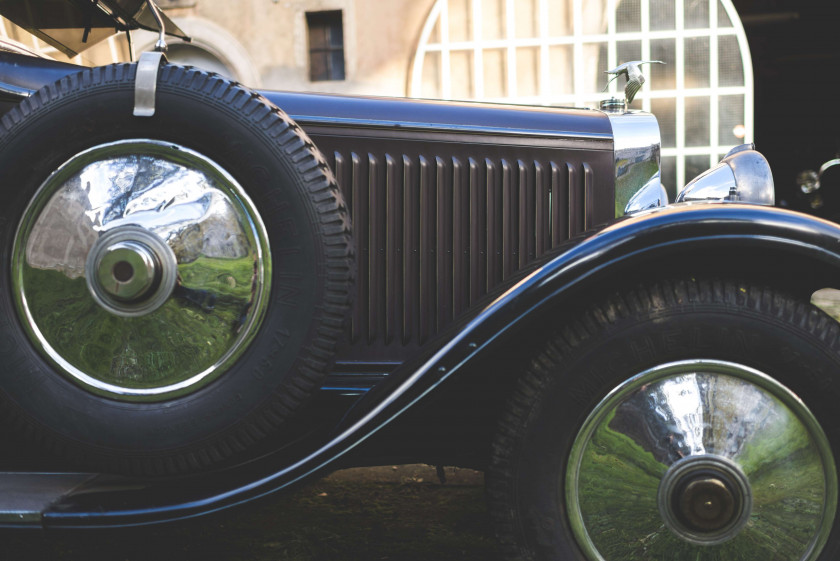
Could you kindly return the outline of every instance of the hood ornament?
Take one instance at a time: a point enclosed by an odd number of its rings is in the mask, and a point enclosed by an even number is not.
[[[611,70],[605,72],[614,76],[608,82],[603,91],[606,91],[612,81],[622,75],[626,77],[627,81],[625,89],[626,104],[630,104],[641,87],[645,82],[645,78],[639,67],[643,64],[664,64],[663,61],[654,60],[650,61],[632,61],[624,63]]]

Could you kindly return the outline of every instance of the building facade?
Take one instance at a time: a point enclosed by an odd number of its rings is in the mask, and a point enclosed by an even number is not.
[[[666,64],[645,67],[648,80],[632,107],[654,112],[662,130],[663,183],[671,191],[713,164],[733,146],[753,140],[753,78],[749,48],[741,22],[730,0],[387,0],[162,0],[158,2],[194,42],[170,41],[169,60],[208,68],[258,88],[515,103],[593,107],[605,96],[606,70],[628,60],[660,60]],[[130,58],[125,39],[112,38],[83,53],[76,62],[95,65]],[[135,51],[151,49],[157,36],[148,32],[134,32]],[[26,42],[25,36],[6,24],[0,32]],[[57,54],[35,40],[31,45],[51,55]],[[623,84],[613,83],[606,90],[618,95]]]

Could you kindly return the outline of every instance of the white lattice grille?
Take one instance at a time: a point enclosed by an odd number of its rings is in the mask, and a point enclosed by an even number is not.
[[[643,67],[648,79],[632,107],[654,112],[661,124],[663,143],[663,181],[672,190],[716,162],[730,147],[753,140],[753,87],[752,70],[746,36],[730,0],[437,0],[423,29],[413,65],[409,92],[411,96],[450,99],[468,99],[549,105],[596,106],[604,97],[605,71],[627,60],[663,60],[667,64]],[[614,93],[624,85],[614,82],[608,90]]]

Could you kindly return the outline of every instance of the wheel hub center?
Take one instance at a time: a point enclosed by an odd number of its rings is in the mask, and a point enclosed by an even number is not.
[[[177,278],[177,263],[173,251],[157,235],[141,227],[129,225],[120,227],[103,234],[91,249],[86,262],[86,276],[88,288],[96,301],[104,308],[115,315],[130,317],[148,314],[162,305],[170,296]]]
[[[149,296],[159,282],[161,275],[160,264],[151,248],[141,242],[128,240],[115,243],[103,249],[96,273],[96,279],[102,290],[113,298],[122,301],[129,302],[142,300]]]
[[[679,537],[691,543],[709,545],[722,543],[736,536],[748,521],[751,510],[752,500],[749,482],[739,467],[728,459],[711,455],[689,456],[671,466],[660,483],[658,500],[660,513],[667,526]]]
[[[740,498],[737,493],[733,493],[732,486],[721,477],[717,475],[688,476],[687,481],[678,483],[678,491],[674,496],[674,510],[676,515],[685,526],[696,532],[716,532],[724,529],[733,522],[734,517],[740,509]]]

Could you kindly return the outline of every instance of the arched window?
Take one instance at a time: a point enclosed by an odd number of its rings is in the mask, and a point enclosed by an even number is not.
[[[411,71],[409,96],[593,107],[607,95],[602,92],[608,77],[604,71],[628,60],[662,60],[667,64],[642,67],[648,79],[631,107],[655,113],[662,132],[663,181],[673,196],[673,190],[709,167],[732,147],[753,140],[753,80],[749,50],[743,28],[730,0],[436,0],[423,29]],[[614,82],[608,91],[621,92],[624,80]]]

